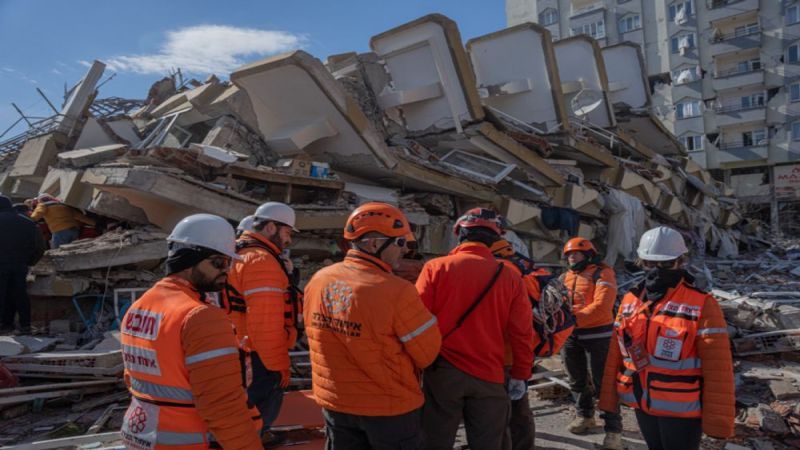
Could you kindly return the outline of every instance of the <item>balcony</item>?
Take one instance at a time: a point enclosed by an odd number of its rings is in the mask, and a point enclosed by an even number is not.
[[[605,3],[601,1],[590,4],[577,6],[578,5],[574,5],[571,9],[570,18],[573,18],[599,10],[605,9]]]
[[[719,36],[716,36],[709,40],[710,44],[710,51],[712,56],[716,56],[729,53],[760,47],[761,43],[761,31],[760,26],[743,31],[730,33]]]
[[[722,127],[737,125],[753,122],[766,122],[766,112],[765,105],[742,106],[740,105],[730,105],[716,108],[715,109],[717,126]]]
[[[747,14],[751,14],[759,9],[759,0],[709,0],[707,3],[708,12],[707,13],[707,19],[712,23],[722,19],[733,18]]]
[[[718,156],[720,164],[727,163],[734,163],[746,161],[751,161],[766,160],[768,157],[768,141],[764,140],[755,145],[750,145],[741,141],[723,143],[719,145],[719,151]]]
[[[716,72],[712,82],[713,87],[716,91],[720,91],[747,86],[764,84],[764,71],[760,68],[756,69],[750,68],[743,70],[739,68],[735,68]]]

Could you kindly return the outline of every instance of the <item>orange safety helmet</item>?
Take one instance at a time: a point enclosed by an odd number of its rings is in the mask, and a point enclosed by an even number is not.
[[[580,237],[576,237],[569,240],[566,244],[563,249],[563,255],[566,256],[568,252],[577,251],[583,252],[590,251],[596,254],[597,250],[590,240]]]
[[[386,203],[376,202],[370,202],[362,205],[355,209],[348,218],[344,230],[344,238],[348,240],[354,240],[369,232],[377,232],[388,237],[408,237],[412,232],[408,221],[406,217],[398,208]]]
[[[473,208],[464,213],[456,222],[453,228],[454,234],[458,235],[459,231],[459,228],[483,227],[495,232],[498,236],[502,236],[504,232],[501,225],[503,221],[502,217],[494,211],[486,208]]]

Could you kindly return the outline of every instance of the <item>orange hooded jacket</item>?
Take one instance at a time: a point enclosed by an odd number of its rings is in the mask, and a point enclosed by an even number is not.
[[[577,320],[577,325],[573,334],[579,339],[610,338],[613,324],[613,309],[616,298],[617,290],[616,278],[613,269],[603,264],[589,264],[583,271],[579,272],[568,270],[562,275],[562,280],[572,299],[573,312]]]
[[[126,382],[133,396],[121,430],[123,440],[133,448],[144,448],[143,442],[152,449],[208,449],[211,441],[209,434],[225,449],[261,449],[259,432],[261,421],[256,410],[249,409],[242,382],[239,350],[231,324],[220,309],[203,303],[198,292],[184,279],[171,276],[163,279],[130,306],[121,323],[121,340]]]
[[[265,249],[256,247],[247,247],[238,252],[243,260],[235,262],[228,276],[228,283],[245,298],[246,311],[243,322],[241,316],[234,319],[238,337],[242,340],[247,336],[250,350],[256,352],[266,368],[272,371],[288,371],[290,366],[288,351],[294,344],[297,337],[296,329],[285,318],[288,298],[289,280],[277,259]],[[257,233],[245,232],[239,240],[252,239],[270,248],[279,255],[281,251],[271,242]]]
[[[304,315],[310,351],[313,393],[318,404],[327,409],[350,414],[368,416],[392,416],[406,413],[422,406],[424,399],[420,386],[419,373],[433,362],[439,351],[441,340],[435,317],[424,307],[412,283],[392,274],[391,267],[379,259],[357,250],[349,250],[344,261],[325,268],[316,273],[306,286],[304,298]]]

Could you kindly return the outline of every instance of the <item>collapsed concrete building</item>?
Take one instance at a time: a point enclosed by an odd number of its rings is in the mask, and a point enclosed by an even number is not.
[[[621,291],[636,279],[625,279],[624,262],[633,260],[640,235],[653,225],[667,224],[681,230],[701,263],[695,266],[703,276],[711,273],[706,265],[722,267],[743,248],[763,242],[747,231],[732,190],[690,159],[682,146],[651,114],[651,96],[640,47],[626,43],[600,48],[591,37],[578,36],[553,43],[548,29],[526,23],[463,42],[455,22],[434,13],[372,37],[369,52],[332,55],[324,62],[301,50],[261,60],[235,70],[226,82],[215,76],[179,84],[173,76],[155,82],[143,100],[98,97],[98,86],[106,65],[97,60],[68,95],[61,111],[34,124],[24,133],[0,144],[0,191],[18,201],[45,192],[98,218],[105,233],[52,250],[31,271],[29,291],[34,298],[34,320],[60,322],[70,314],[70,303],[45,301],[55,298],[96,301],[94,318],[82,317],[84,339],[98,340],[118,320],[126,305],[160,277],[166,252],[165,234],[183,217],[200,211],[220,215],[235,224],[268,199],[289,203],[297,210],[299,234],[290,252],[304,279],[343,255],[341,231],[349,212],[364,201],[389,201],[406,211],[419,239],[420,252],[428,257],[447,253],[456,244],[451,228],[459,213],[473,206],[495,207],[513,225],[508,240],[541,265],[559,266],[561,246],[569,236],[590,237],[620,275]],[[744,355],[757,342],[774,353],[800,346],[794,335],[783,333],[779,344],[763,344],[761,336],[739,342]],[[759,310],[736,320],[740,297],[722,292],[731,298],[732,327],[758,322]],[[25,373],[47,371],[34,356],[11,364]],[[294,365],[296,381],[307,383],[308,362]],[[769,333],[794,326],[790,324],[756,330]],[[108,370],[120,370],[106,353]],[[78,331],[67,322],[64,332]]]
[[[390,201],[407,209],[420,237],[423,254],[440,255],[453,246],[449,230],[459,211],[478,205],[496,208],[513,223],[515,245],[541,263],[557,263],[564,238],[577,235],[597,240],[611,265],[633,257],[634,246],[645,228],[662,222],[681,229],[698,249],[721,256],[735,256],[741,234],[733,227],[741,220],[732,191],[688,158],[680,144],[650,113],[650,94],[640,49],[631,43],[601,48],[591,38],[580,36],[552,43],[547,29],[528,23],[472,39],[464,45],[455,22],[435,13],[372,37],[370,53],[333,55],[325,63],[300,50],[249,64],[233,72],[227,82],[214,76],[177,87],[171,77],[155,82],[145,100],[98,99],[96,86],[106,67],[97,60],[68,96],[61,111],[21,136],[1,144],[6,170],[0,179],[3,192],[18,200],[49,192],[67,204],[129,228],[149,227],[164,233],[189,213],[209,212],[237,222],[265,200],[287,201],[298,209],[301,236],[293,257],[323,259],[337,256],[341,224],[355,205],[370,200]],[[139,254],[144,262],[163,258],[164,246],[147,253],[134,246],[114,246],[115,258],[96,258],[109,249],[97,244],[96,254],[60,249],[35,268],[34,292],[60,296],[76,296],[87,283],[61,283],[76,288],[47,292],[54,279],[83,275],[64,268],[86,271],[129,265]]]

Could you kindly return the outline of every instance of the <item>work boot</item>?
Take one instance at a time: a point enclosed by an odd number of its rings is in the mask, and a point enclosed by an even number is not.
[[[610,450],[621,450],[623,449],[621,437],[622,438],[621,433],[607,432],[603,441],[603,449]]]
[[[588,418],[579,416],[568,425],[568,431],[574,434],[584,434],[592,428],[596,426],[595,418],[591,417]]]

